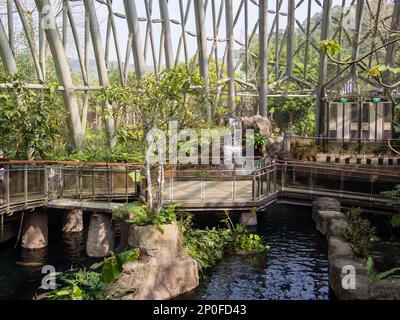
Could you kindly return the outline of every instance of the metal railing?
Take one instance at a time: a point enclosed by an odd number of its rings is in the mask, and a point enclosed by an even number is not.
[[[200,167],[190,169],[166,170],[163,194],[163,200],[167,202],[181,202],[186,207],[195,207],[206,209],[229,207],[258,207],[288,193],[306,195],[310,198],[321,196],[332,196],[345,199],[354,199],[360,201],[368,201],[388,205],[391,199],[382,195],[383,191],[394,190],[400,183],[400,173],[379,167],[370,169],[323,163],[313,163],[290,161],[276,161],[259,169],[248,171],[244,169],[226,170],[219,168],[204,169]],[[6,162],[2,165],[6,167],[5,186],[5,194],[0,189],[0,195],[6,202],[0,206],[0,214],[13,212],[43,206],[53,199],[61,198],[94,201],[129,201],[138,198],[146,188],[140,165],[79,163]]]
[[[388,143],[393,147],[400,150],[400,139],[381,140],[355,139],[335,139],[324,137],[315,137],[293,136],[289,137],[291,146],[290,159],[303,160],[311,160],[312,157],[318,154],[334,155],[339,157],[370,158],[400,158],[400,156],[391,149]]]
[[[128,201],[139,196],[141,180],[141,165],[119,164],[91,163],[57,162],[33,162],[11,161],[2,163],[6,170],[5,177],[0,193],[0,197],[5,201],[0,206],[0,213],[10,213],[14,211],[32,208],[44,205],[50,201],[59,198],[86,200],[101,200],[110,202],[116,200],[123,200]]]
[[[163,200],[167,202],[180,202],[187,205],[194,205],[215,206],[234,205],[238,206],[247,204],[260,202],[268,197],[276,194],[277,190],[277,171],[275,166],[271,164],[250,172],[244,169],[229,170],[215,169],[180,170],[181,171],[171,170],[165,172],[165,182],[163,196]]]
[[[373,169],[357,168],[352,168],[342,165],[310,163],[290,161],[277,161],[272,164],[249,173],[238,170],[206,170],[166,171],[163,200],[167,202],[181,202],[186,207],[203,207],[246,206],[259,206],[272,199],[281,197],[290,192],[310,196],[331,196],[351,200],[377,202],[383,205],[389,205],[391,199],[381,194],[385,191],[394,190],[396,186],[400,184],[400,173],[378,168]]]
[[[287,162],[277,162],[276,165],[279,166],[280,178],[280,192],[297,192],[319,196],[324,195],[328,196],[333,195],[338,198],[360,200],[364,200],[372,202],[378,202],[384,205],[390,205],[391,199],[383,195],[382,192],[393,190],[400,184],[400,172],[377,168],[369,169],[363,168],[349,167],[344,165],[324,164],[309,163],[289,161]]]

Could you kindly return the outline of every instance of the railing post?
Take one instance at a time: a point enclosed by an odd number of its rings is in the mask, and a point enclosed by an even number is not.
[[[136,168],[134,171],[135,172],[134,175],[134,183],[135,197],[137,197],[138,198],[140,196],[139,193],[138,175],[138,172]],[[142,179],[142,174],[141,177]]]
[[[370,174],[370,201],[372,201],[373,197],[373,191],[374,179],[374,175],[372,174]]]
[[[314,185],[314,170],[315,169],[311,168],[310,173],[309,188],[310,193],[312,194],[313,193]]]
[[[24,195],[25,207],[27,207],[28,203],[28,166],[26,163],[24,166]]]
[[[343,197],[344,185],[344,173],[345,172],[341,171],[341,175],[340,190],[340,197]]]
[[[110,167],[110,197],[111,201],[113,200],[114,190],[114,168],[112,167]]]
[[[49,185],[48,178],[49,180],[48,173],[48,169],[46,163],[44,166],[44,189],[45,203],[47,203],[49,199]]]
[[[270,190],[270,175],[271,171],[267,171],[267,196],[269,196]]]
[[[254,202],[256,197],[255,198],[256,191],[255,193],[256,183],[256,176],[254,172],[252,175],[252,198]]]
[[[173,174],[171,174],[170,181],[170,187],[169,185],[170,191],[170,197],[169,195],[170,201],[173,201]]]
[[[60,178],[59,182],[60,192],[59,196],[62,197],[63,197],[64,189],[64,166],[60,165],[59,164],[58,168],[57,168],[60,173]]]
[[[93,166],[92,171],[92,200],[95,200],[95,176],[96,178],[95,171],[95,166]]]
[[[128,191],[128,179],[129,175],[128,166],[125,166],[125,199],[127,204],[129,202]],[[135,188],[136,186],[136,172],[135,170]],[[135,194],[137,197],[136,191]]]
[[[204,201],[205,197],[205,183],[204,179],[202,179],[200,180],[201,194],[201,201]]]
[[[236,175],[235,171],[233,171],[232,182],[232,199],[234,203],[236,199],[236,191],[237,187],[236,182]]]
[[[111,175],[110,168],[108,165],[107,170],[107,178],[108,182],[107,187],[107,199],[110,203],[111,195]]]
[[[78,166],[75,166],[76,178],[76,195],[77,199],[80,199],[79,186],[79,178],[80,172]]]
[[[7,209],[6,209],[8,214],[10,211],[10,184],[9,186],[10,178],[10,167],[9,165],[6,171],[6,179],[5,194],[4,196],[6,201]]]

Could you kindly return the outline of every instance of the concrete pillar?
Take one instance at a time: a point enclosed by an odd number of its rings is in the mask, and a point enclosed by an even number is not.
[[[240,223],[243,225],[250,227],[252,226],[256,226],[257,224],[257,209],[253,209],[249,212],[245,212],[241,213]]]
[[[22,248],[30,250],[35,250],[42,249],[47,247],[48,241],[48,219],[47,212],[43,211],[36,211],[24,215],[24,219],[22,235],[22,240],[21,244]]]
[[[81,233],[83,230],[83,215],[82,210],[76,209],[72,210],[69,210],[63,214],[63,222],[62,231],[65,233]]]
[[[113,249],[114,243],[114,238],[112,225],[111,218],[110,214],[96,213],[91,216],[88,236],[86,248],[87,255],[90,257],[99,258],[108,256]]]

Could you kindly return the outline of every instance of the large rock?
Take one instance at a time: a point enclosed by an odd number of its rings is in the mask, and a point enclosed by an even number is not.
[[[325,197],[321,197],[313,201],[312,206],[312,214],[314,219],[315,219],[316,213],[319,211],[333,211],[340,212],[341,210],[341,206],[339,201],[334,198]]]
[[[48,219],[47,212],[41,211],[35,211],[25,215],[24,220],[21,244],[22,248],[30,250],[38,250],[47,247],[48,243]]]
[[[347,222],[344,220],[346,219],[335,219],[330,222],[330,225],[326,235],[328,240],[329,239],[332,237],[342,237],[344,236],[344,232],[347,227]]]
[[[109,255],[113,249],[114,245],[114,234],[113,234],[111,218],[109,214],[98,213],[91,216],[87,241],[86,250],[88,257],[100,258],[105,257]]]
[[[112,284],[109,290],[111,299],[118,300],[164,300],[173,298],[196,288],[199,284],[197,261],[190,259],[176,259],[169,262],[171,263],[161,265],[155,258],[151,258],[146,261],[142,261],[125,264],[123,270],[122,274],[118,281]]]
[[[371,282],[369,286],[369,298],[375,300],[400,300],[400,279],[386,279],[376,282]]]
[[[188,255],[183,246],[182,236],[176,223],[162,226],[140,226],[134,225],[130,226],[129,243],[131,247],[139,248],[141,254],[139,261],[125,264],[121,275],[119,279],[109,286],[108,291],[111,299],[120,300],[161,300],[170,299],[192,290],[199,285],[198,267],[197,262]]]
[[[248,129],[250,128],[255,130],[255,133],[259,133],[261,135],[267,138],[271,137],[272,133],[272,126],[270,121],[267,117],[263,117],[259,115],[254,115],[256,116],[249,117],[245,117],[241,119],[243,123],[243,127],[244,129]]]
[[[344,220],[345,217],[343,213],[335,211],[319,211],[317,215],[315,217],[316,226],[319,231],[324,235],[327,235],[327,233],[333,220]]]
[[[330,259],[329,264],[329,282],[332,289],[335,293],[336,297],[340,300],[365,300],[370,298],[369,292],[369,288],[370,280],[368,279],[367,272],[366,268],[364,264],[361,260],[351,259],[346,259],[339,258],[335,259]],[[355,271],[355,289],[348,289],[343,286],[342,280],[346,273],[342,272],[348,267],[352,267]]]
[[[134,248],[139,248],[142,255],[145,256],[156,259],[160,264],[169,263],[173,257],[186,258],[187,256],[183,248],[183,241],[177,223],[159,226],[154,225],[146,226],[138,226],[134,224],[130,226],[129,241],[129,245]]]
[[[400,279],[388,279],[372,282],[368,277],[368,273],[365,264],[365,262],[360,259],[352,259],[334,258],[329,260],[329,282],[338,299],[343,300],[400,300]],[[343,288],[342,280],[345,275],[342,271],[344,266],[351,266],[355,268],[356,272],[355,277],[356,275],[355,289],[349,289]]]
[[[400,280],[382,280],[377,282],[373,282],[369,279],[365,261],[356,257],[350,245],[343,237],[343,233],[347,225],[344,214],[340,212],[340,205],[335,199],[327,198],[320,198],[313,202],[313,218],[317,225],[317,229],[327,237],[328,241],[329,275],[329,283],[337,298],[341,300],[377,300],[396,300],[400,299]],[[378,256],[378,260],[386,261],[387,251]],[[355,288],[348,288],[349,281],[353,276]],[[376,245],[376,250],[381,253],[383,249]],[[393,254],[392,248],[388,250]],[[350,269],[353,274],[348,273]],[[384,245],[380,243],[381,247]]]
[[[348,242],[346,242],[343,238],[337,237],[331,237],[328,242],[328,254],[329,260],[337,258],[348,259],[355,259],[354,254],[352,249]]]

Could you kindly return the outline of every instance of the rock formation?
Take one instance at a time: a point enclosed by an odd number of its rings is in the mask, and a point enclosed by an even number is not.
[[[156,226],[152,225],[143,227],[135,225],[130,225],[129,245],[134,248],[139,248],[140,252],[140,261],[128,263],[123,266],[123,272],[118,280],[109,286],[108,290],[112,299],[117,300],[164,300],[173,298],[196,288],[199,284],[198,268],[197,262],[188,255],[184,250],[182,237],[179,231],[177,223],[163,226]]]
[[[347,225],[344,214],[340,210],[340,204],[336,199],[330,198],[321,198],[313,201],[313,218],[319,231],[327,237],[328,243],[329,275],[329,280],[330,286],[340,300],[400,300],[400,279],[389,279],[373,282],[369,280],[365,259],[358,258],[354,254],[350,244],[344,238],[343,233]],[[346,288],[342,282],[347,273],[345,272],[349,267],[353,269],[355,273],[355,288]]]

